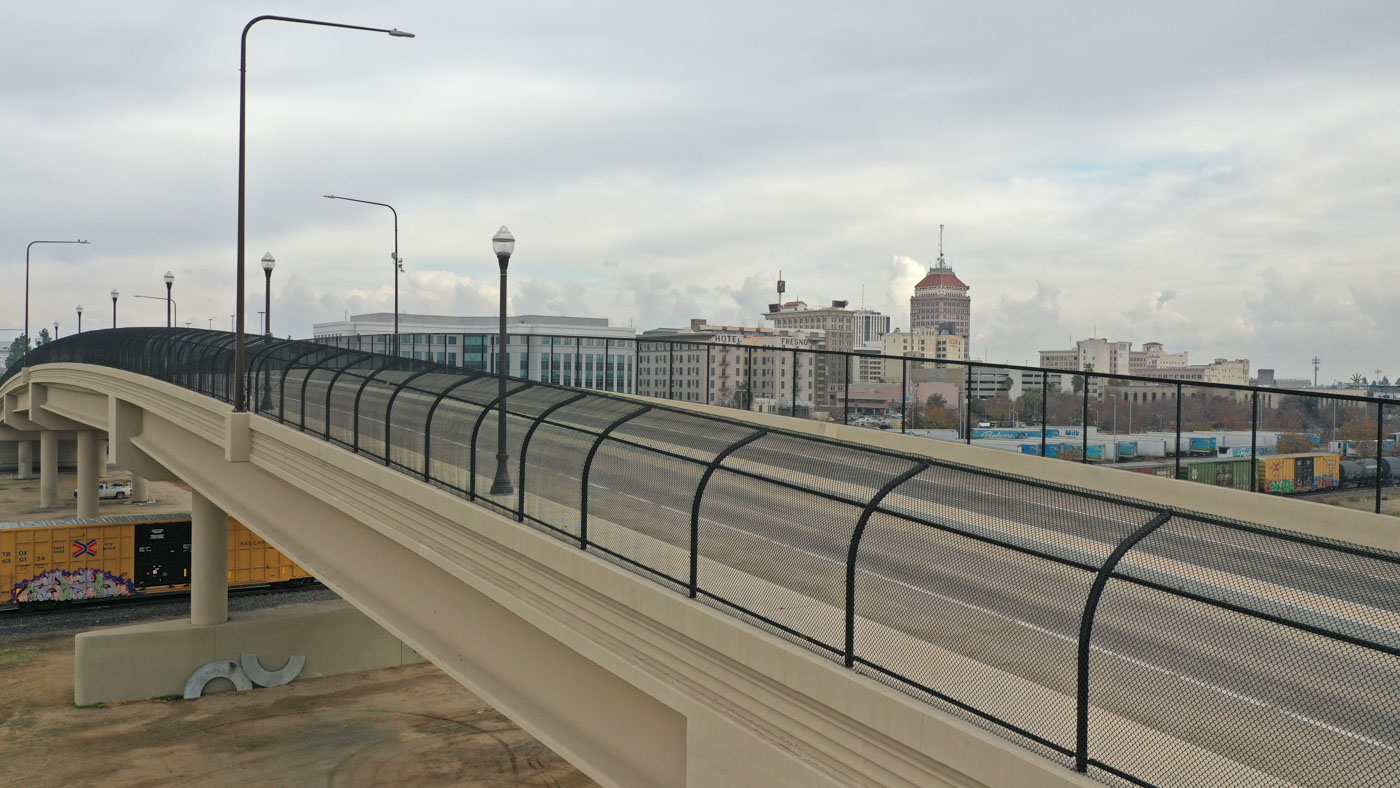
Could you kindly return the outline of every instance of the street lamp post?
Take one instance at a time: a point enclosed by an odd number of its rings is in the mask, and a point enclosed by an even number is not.
[[[506,399],[508,364],[506,323],[507,297],[507,270],[515,239],[504,224],[493,238],[493,247],[498,259],[500,278],[498,358],[498,430],[496,459],[498,463],[490,494],[495,495],[511,495],[513,491],[508,465],[509,457],[506,441],[507,404]]]
[[[393,213],[394,233],[394,250],[391,257],[394,268],[394,316],[393,345],[392,354],[396,357],[400,355],[399,331],[399,275],[403,270],[402,260],[399,256],[398,239],[397,213],[393,206],[386,203],[377,202],[328,194],[323,196],[328,199],[349,201],[385,207]]]
[[[167,328],[172,327],[171,302],[171,294],[174,278],[173,272],[167,271],[163,278],[167,291]]]
[[[391,36],[412,38],[414,34],[394,29],[383,29],[272,15],[261,15],[250,20],[242,31],[240,47],[240,94],[237,216],[236,271],[236,325],[234,385],[234,412],[246,411],[245,329],[245,239],[246,87],[247,39],[249,31],[256,23],[266,20],[385,33]]]
[[[59,336],[59,329],[60,325],[59,321],[54,321],[53,325],[54,329],[53,339],[57,340]]]
[[[270,324],[270,278],[275,265],[275,259],[269,251],[261,258],[261,262],[265,275],[265,308],[264,312],[265,316],[264,322],[265,334],[271,337]]]
[[[170,308],[173,308],[174,320],[178,323],[178,301],[170,297],[160,297],[136,294],[131,297],[164,301],[168,302]],[[167,325],[170,326],[169,311]]]
[[[77,320],[77,333],[81,334],[82,330],[81,321],[82,320],[83,308],[81,305],[76,306]]]
[[[27,359],[27,351],[31,341],[29,331],[29,307],[30,251],[35,244],[89,244],[87,240],[79,239],[74,241],[60,240],[40,240],[30,242],[26,248],[25,283],[25,309],[24,340],[24,355]]]
[[[117,303],[119,295],[118,290],[114,288],[110,293],[112,301],[112,327],[114,330],[117,326]]]

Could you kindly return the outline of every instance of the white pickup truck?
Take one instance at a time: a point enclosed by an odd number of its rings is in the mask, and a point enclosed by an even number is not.
[[[133,492],[133,488],[129,483],[123,482],[100,482],[98,485],[98,495],[99,499],[123,499],[131,496]],[[75,489],[73,497],[77,498],[77,492]]]

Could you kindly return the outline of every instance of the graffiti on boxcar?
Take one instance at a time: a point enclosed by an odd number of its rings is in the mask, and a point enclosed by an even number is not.
[[[16,584],[12,590],[11,601],[18,603],[46,601],[67,601],[133,595],[137,592],[131,580],[100,569],[84,568],[72,571],[53,569],[43,572],[30,579]]]

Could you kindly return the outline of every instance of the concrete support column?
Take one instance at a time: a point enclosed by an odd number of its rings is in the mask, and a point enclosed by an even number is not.
[[[17,447],[17,469],[16,478],[21,480],[32,478],[33,474],[33,465],[32,467],[34,445],[33,441],[26,440],[24,441],[19,441]]]
[[[40,507],[53,507],[57,505],[58,443],[57,433],[51,430],[42,430],[40,434]]]
[[[99,515],[98,483],[102,466],[101,447],[99,433],[89,430],[77,431],[77,475],[76,490],[77,508],[76,517],[81,518],[93,518]]]
[[[228,518],[226,513],[196,491],[191,493],[192,534],[191,545],[191,623],[198,626],[220,624],[227,620],[228,601],[227,597]]]
[[[131,482],[133,490],[132,497],[132,501],[145,501],[149,500],[148,489],[148,483],[146,477],[137,476],[133,474]]]

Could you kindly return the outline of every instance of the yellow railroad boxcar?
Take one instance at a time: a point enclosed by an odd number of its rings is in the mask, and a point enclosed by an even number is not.
[[[190,514],[157,514],[26,522],[0,523],[0,595],[0,600],[16,604],[67,602],[113,597],[141,596],[187,589],[190,569]],[[228,534],[230,586],[301,582],[311,575],[231,517]]]
[[[1300,454],[1264,456],[1258,459],[1259,491],[1273,493],[1285,493],[1302,492],[1336,487],[1339,483],[1339,455],[1328,453],[1304,453]]]

